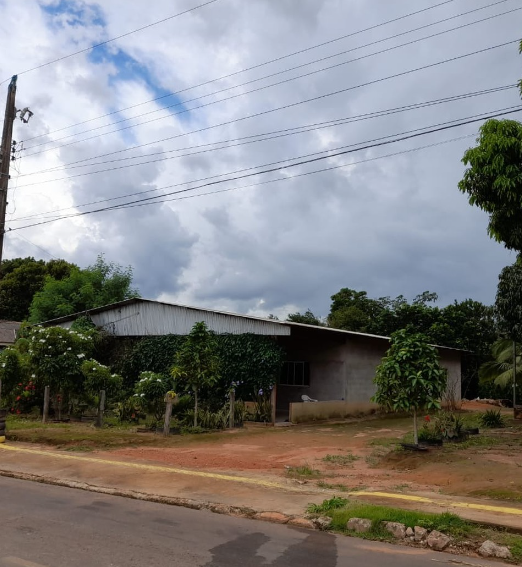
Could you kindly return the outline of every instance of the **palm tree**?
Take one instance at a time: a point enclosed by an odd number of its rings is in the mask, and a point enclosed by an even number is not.
[[[496,385],[504,387],[513,382],[515,372],[518,380],[522,375],[522,349],[520,343],[515,343],[510,339],[499,339],[492,345],[491,352],[495,360],[484,363],[479,369],[479,378],[481,382],[492,382]],[[514,362],[514,350],[516,347],[516,357]]]

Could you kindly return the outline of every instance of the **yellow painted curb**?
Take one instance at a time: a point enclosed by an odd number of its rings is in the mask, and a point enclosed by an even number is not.
[[[297,492],[304,492],[301,488],[294,487],[287,485],[271,481],[267,481],[253,478],[206,472],[154,465],[116,461],[70,455],[48,451],[15,447],[11,445],[2,445],[0,449],[10,451],[76,461],[110,465],[149,471],[154,472],[164,472],[199,477],[207,478],[251,484],[268,488],[274,488]]]
[[[4,436],[0,436],[0,444],[3,443],[5,443],[6,439],[6,437]]]
[[[435,504],[443,506],[451,507],[472,509],[514,515],[522,515],[522,509],[473,503],[430,499],[430,498],[404,494],[378,492],[360,491],[353,494],[357,496],[373,496],[401,500],[413,502]]]

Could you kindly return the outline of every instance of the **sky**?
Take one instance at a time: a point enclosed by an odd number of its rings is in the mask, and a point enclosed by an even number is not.
[[[522,104],[516,84],[522,77],[522,55],[518,54],[522,16],[520,0],[229,0],[156,0],[145,5],[139,0],[93,2],[80,0],[0,0],[0,105],[2,109],[11,75],[18,74],[16,106],[35,113],[28,123],[14,122],[15,159],[12,163],[4,257],[63,258],[82,267],[93,264],[100,253],[109,261],[131,267],[142,297],[260,316],[310,310],[321,317],[329,314],[330,296],[344,287],[367,291],[370,297],[405,295],[409,300],[426,290],[438,293],[440,306],[469,298],[493,304],[499,271],[516,258],[487,235],[487,215],[471,205],[457,187],[465,169],[461,160],[466,149],[473,146],[483,118]],[[481,121],[400,140],[414,134],[477,118]],[[520,120],[520,112],[504,117]]]

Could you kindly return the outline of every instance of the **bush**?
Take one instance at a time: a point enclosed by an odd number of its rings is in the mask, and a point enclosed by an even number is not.
[[[480,417],[480,421],[483,426],[489,428],[501,428],[505,427],[505,421],[499,410],[495,411],[496,410],[488,410]]]

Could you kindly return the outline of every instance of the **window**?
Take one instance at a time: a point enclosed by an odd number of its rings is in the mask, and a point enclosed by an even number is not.
[[[310,367],[309,362],[301,361],[285,361],[283,366],[279,383],[280,385],[291,386],[310,386]]]

